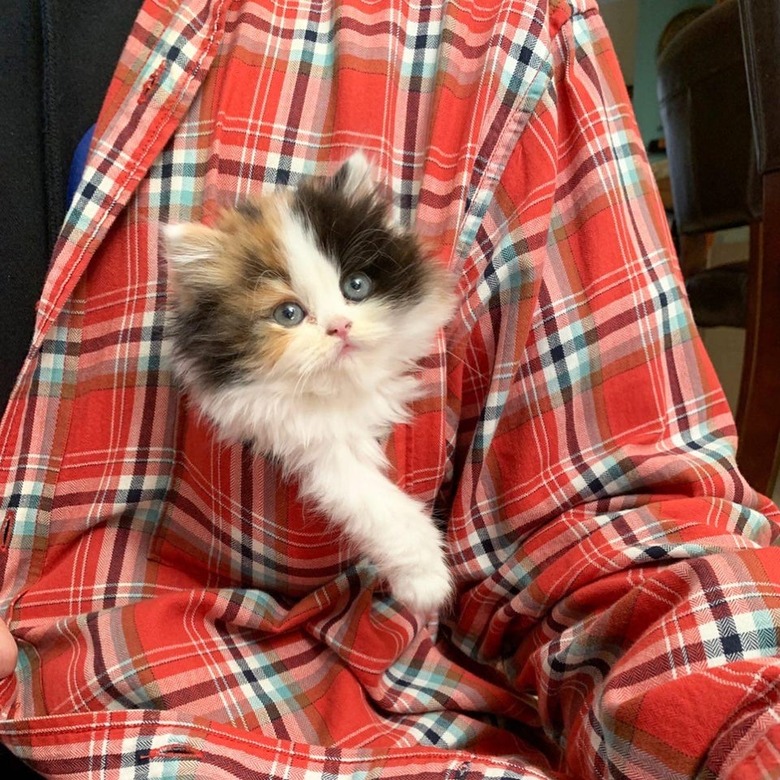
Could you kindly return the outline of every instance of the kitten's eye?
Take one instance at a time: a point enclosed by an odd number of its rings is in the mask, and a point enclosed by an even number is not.
[[[350,275],[343,280],[342,285],[342,291],[346,299],[353,301],[361,301],[367,298],[371,292],[372,288],[372,283],[369,277],[363,273],[359,272]]]
[[[276,323],[285,327],[293,327],[299,325],[303,320],[306,314],[302,307],[298,304],[293,302],[288,302],[278,305],[273,313],[273,317]]]

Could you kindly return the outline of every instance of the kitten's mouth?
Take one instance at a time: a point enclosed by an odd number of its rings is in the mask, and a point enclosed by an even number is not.
[[[358,350],[357,346],[353,342],[343,341],[337,354],[337,358],[342,358],[352,354]]]
[[[344,361],[351,362],[352,357],[361,351],[361,344],[354,339],[350,336],[339,340],[333,347],[332,360],[336,363],[340,363]]]

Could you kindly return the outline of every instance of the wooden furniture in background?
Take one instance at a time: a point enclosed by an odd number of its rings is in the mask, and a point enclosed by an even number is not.
[[[740,17],[757,169],[761,178],[762,222],[752,226],[749,272],[748,320],[742,381],[736,418],[740,437],[738,461],[743,472],[759,488],[770,494],[776,482],[780,460],[780,112],[780,0],[739,0]]]
[[[751,246],[748,267],[748,305],[745,352],[736,417],[739,439],[737,461],[743,473],[754,488],[771,495],[777,476],[780,431],[780,100],[780,0],[724,0],[690,23],[665,48],[658,61],[660,103],[668,155],[676,224],[680,235],[682,272],[689,277],[701,271],[707,254],[702,252],[705,233],[750,224]]]

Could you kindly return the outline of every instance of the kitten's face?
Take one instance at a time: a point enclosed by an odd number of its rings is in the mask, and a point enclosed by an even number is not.
[[[364,384],[392,367],[421,358],[428,350],[434,334],[447,321],[453,306],[452,284],[445,271],[424,255],[410,233],[390,224],[386,205],[378,197],[363,155],[353,155],[331,180],[304,183],[295,191],[253,200],[223,214],[215,228],[195,224],[167,226],[165,236],[173,288],[172,329],[175,357],[189,380],[209,391],[260,380],[289,386],[290,392],[329,392],[349,381]]]

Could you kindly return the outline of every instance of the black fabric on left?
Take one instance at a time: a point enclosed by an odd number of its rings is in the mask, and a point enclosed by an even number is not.
[[[73,152],[86,130],[95,122],[117,60],[141,4],[140,0],[79,0],[78,4],[60,0],[0,0],[0,199],[0,410],[2,414],[31,340],[35,317],[34,304],[39,297],[54,243],[66,211],[66,182]],[[22,780],[39,780],[39,776],[0,744],[0,777]]]
[[[11,390],[31,340],[34,321],[34,305],[40,294],[51,252],[66,211],[66,183],[72,155],[83,134],[95,122],[114,69],[141,2],[137,0],[81,0],[76,4],[61,0],[0,0],[0,139],[0,340],[0,410],[4,410]]]

